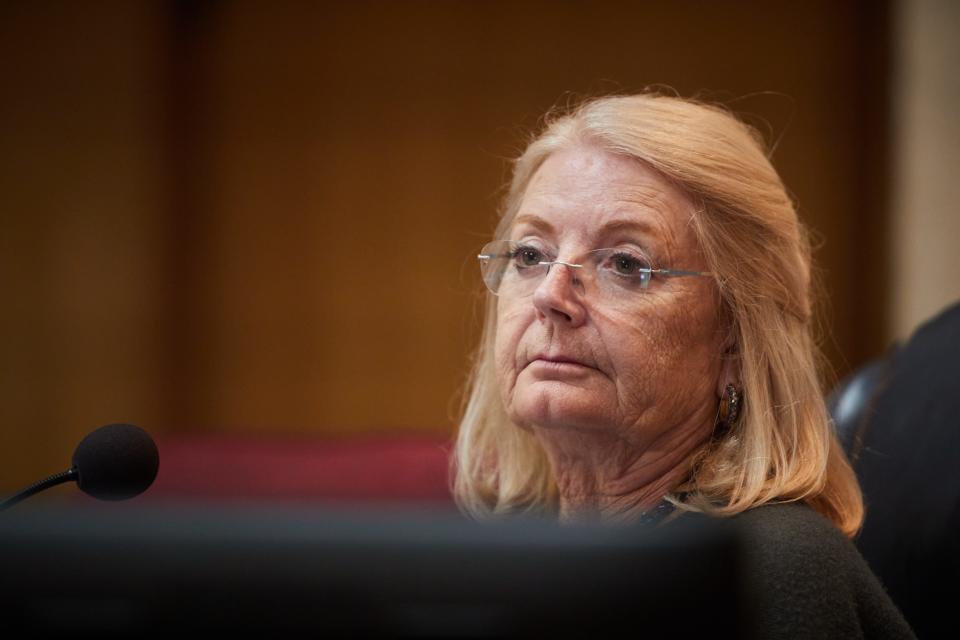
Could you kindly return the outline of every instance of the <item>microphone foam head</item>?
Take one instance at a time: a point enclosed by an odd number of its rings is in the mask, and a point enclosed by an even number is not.
[[[111,424],[97,429],[86,436],[78,445],[73,455],[72,463],[78,474],[77,481],[79,488],[91,496],[105,500],[120,500],[133,497],[145,491],[155,479],[159,466],[159,455],[156,445],[148,433],[136,426],[127,424]]]

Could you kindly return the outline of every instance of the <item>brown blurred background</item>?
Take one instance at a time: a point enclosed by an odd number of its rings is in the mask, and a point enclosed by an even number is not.
[[[895,261],[913,191],[898,187],[914,121],[925,127],[923,90],[935,90],[931,101],[957,101],[956,83],[927,79],[910,64],[948,66],[923,29],[953,38],[950,2],[669,2],[5,2],[0,9],[0,188],[0,257],[2,305],[0,316],[0,489],[8,491],[63,468],[78,438],[97,425],[127,420],[158,434],[222,432],[329,435],[409,431],[450,434],[478,325],[479,282],[473,257],[490,233],[509,163],[546,109],[586,95],[637,90],[657,84],[728,104],[777,144],[773,158],[818,240],[817,255],[829,297],[822,344],[838,376],[876,355],[958,290],[910,306],[897,287],[915,291]],[[920,106],[898,98],[906,79],[919,81]],[[932,145],[954,148],[956,126],[931,135]],[[950,199],[945,223],[957,229]],[[935,226],[929,243],[945,235]]]

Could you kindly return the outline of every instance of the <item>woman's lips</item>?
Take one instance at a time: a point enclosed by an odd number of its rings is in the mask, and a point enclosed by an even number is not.
[[[581,375],[595,368],[574,359],[560,356],[536,356],[527,366],[536,374],[546,375],[550,377],[558,377],[577,375]]]
[[[570,356],[563,354],[550,354],[541,352],[536,354],[530,358],[530,363],[537,361],[574,364],[594,368],[589,366],[581,359],[575,356]]]

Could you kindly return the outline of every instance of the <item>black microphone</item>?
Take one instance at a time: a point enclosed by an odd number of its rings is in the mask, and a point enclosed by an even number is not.
[[[120,500],[134,497],[147,489],[155,479],[159,466],[159,455],[155,443],[147,432],[133,425],[125,424],[111,424],[99,428],[89,434],[79,443],[74,452],[70,469],[42,480],[0,503],[0,512],[41,491],[64,482],[76,481],[81,490],[96,498],[106,500]]]

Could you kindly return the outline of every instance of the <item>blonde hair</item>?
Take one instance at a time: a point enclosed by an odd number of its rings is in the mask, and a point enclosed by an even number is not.
[[[697,206],[693,221],[708,269],[717,279],[722,307],[739,357],[739,375],[745,400],[738,422],[729,431],[719,432],[691,461],[691,479],[668,498],[684,509],[726,517],[769,502],[805,501],[852,537],[863,520],[863,500],[856,477],[839,444],[826,409],[817,372],[821,357],[812,335],[811,261],[808,237],[756,131],[719,107],[686,99],[650,94],[599,98],[585,103],[567,114],[553,117],[515,162],[512,180],[495,234],[496,239],[506,238],[530,179],[551,152],[586,143],[642,161],[682,188]],[[512,424],[502,405],[493,364],[497,298],[488,293],[482,336],[475,358],[454,453],[454,496],[462,509],[477,518],[520,511],[554,511],[558,505],[558,493],[546,455],[532,434]]]

